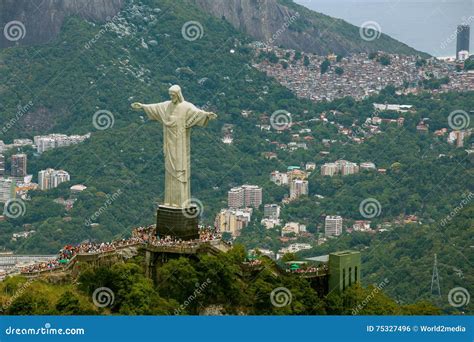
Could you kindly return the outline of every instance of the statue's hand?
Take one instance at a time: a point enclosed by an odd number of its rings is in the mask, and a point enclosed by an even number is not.
[[[208,112],[208,117],[210,120],[217,119],[217,114],[216,114],[212,112]]]
[[[142,109],[143,108],[143,104],[142,104],[138,102],[135,102],[131,104],[131,107],[136,110]]]

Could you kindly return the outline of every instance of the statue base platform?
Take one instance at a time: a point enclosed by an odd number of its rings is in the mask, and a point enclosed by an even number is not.
[[[199,213],[197,207],[180,208],[163,205],[159,205],[157,212],[157,217],[156,234],[161,238],[169,236],[186,240],[199,239],[199,230],[198,226],[199,220]]]

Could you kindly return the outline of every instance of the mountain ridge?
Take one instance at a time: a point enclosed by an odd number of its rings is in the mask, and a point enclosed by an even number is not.
[[[375,39],[364,40],[359,32],[359,28],[341,19],[334,18],[299,5],[290,0],[254,0],[250,1],[236,0],[229,1],[223,0],[189,0],[207,13],[226,20],[236,28],[250,35],[255,39],[293,49],[323,55],[331,53],[342,54],[361,52],[374,52],[379,50],[392,53],[420,55],[427,57],[426,53],[420,52],[382,33]]]

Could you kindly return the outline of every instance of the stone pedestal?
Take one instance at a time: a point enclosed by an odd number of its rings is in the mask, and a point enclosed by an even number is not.
[[[185,240],[190,240],[199,238],[198,228],[199,216],[198,207],[181,208],[171,207],[172,206],[159,205],[157,212],[157,221],[156,232],[158,237],[164,237],[168,235]]]

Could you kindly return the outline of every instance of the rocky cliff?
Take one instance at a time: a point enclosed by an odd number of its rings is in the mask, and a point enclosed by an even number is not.
[[[12,46],[17,44],[22,45],[29,45],[46,43],[57,36],[66,17],[72,15],[76,15],[89,20],[99,21],[105,21],[108,17],[112,17],[118,13],[125,0],[0,0],[0,48]]]
[[[380,50],[393,53],[410,54],[420,54],[416,50],[384,34],[370,41],[362,39],[358,27],[351,25],[343,20],[334,18],[312,11],[289,0],[189,0],[206,12],[216,17],[225,19],[236,28],[242,30],[256,39],[263,42],[318,54],[327,54],[333,52],[339,54],[354,52],[368,52]]]

